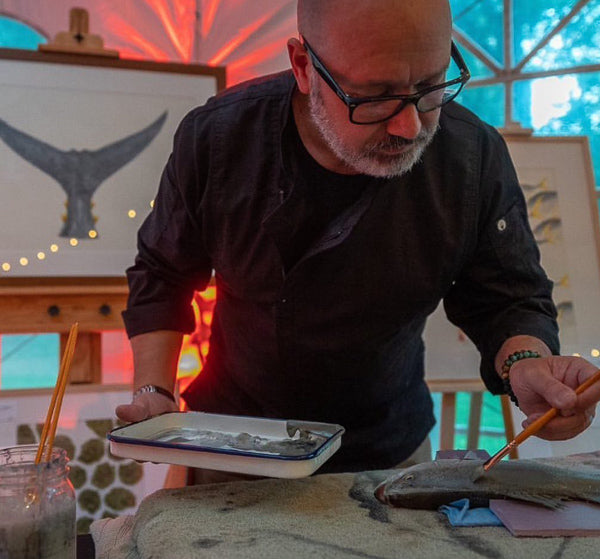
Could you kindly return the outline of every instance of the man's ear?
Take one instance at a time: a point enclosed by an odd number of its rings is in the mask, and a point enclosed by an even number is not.
[[[309,79],[308,74],[310,61],[306,50],[299,40],[295,38],[288,39],[287,45],[288,53],[291,65],[297,84],[299,91],[304,94],[308,94],[310,89],[309,86]]]

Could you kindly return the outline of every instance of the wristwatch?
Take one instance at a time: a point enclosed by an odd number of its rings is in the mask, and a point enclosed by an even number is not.
[[[157,393],[163,395],[171,400],[176,403],[176,400],[173,394],[169,391],[159,386],[148,384],[137,389],[133,394],[133,398],[140,395],[144,393]]]

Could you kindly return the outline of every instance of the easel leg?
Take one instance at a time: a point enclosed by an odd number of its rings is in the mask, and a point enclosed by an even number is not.
[[[507,395],[501,395],[501,404],[504,423],[506,436],[506,442],[508,443],[514,439],[515,435],[511,409],[511,404],[509,399]],[[518,449],[515,447],[510,451],[509,455],[511,459],[518,459]]]

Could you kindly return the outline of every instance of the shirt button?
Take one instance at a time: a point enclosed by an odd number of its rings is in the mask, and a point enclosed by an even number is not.
[[[287,304],[287,300],[286,298],[282,298],[281,301],[281,303],[285,304],[286,302]]]
[[[503,231],[506,229],[507,225],[506,221],[504,219],[500,219],[497,223],[497,227],[498,231],[502,232]]]

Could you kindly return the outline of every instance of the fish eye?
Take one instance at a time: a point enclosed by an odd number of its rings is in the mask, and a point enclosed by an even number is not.
[[[410,481],[410,480],[414,479],[414,475],[412,474],[406,474],[403,479],[406,481]]]

